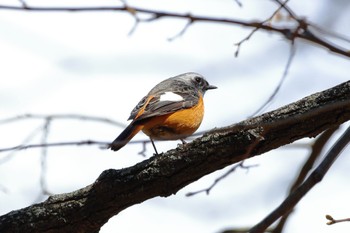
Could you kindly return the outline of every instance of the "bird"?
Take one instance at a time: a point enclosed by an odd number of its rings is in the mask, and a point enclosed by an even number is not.
[[[207,90],[216,89],[217,87],[209,84],[203,76],[194,72],[188,72],[164,80],[152,88],[147,95],[142,98],[132,111],[128,120],[132,120],[131,122],[109,146],[110,150],[117,151],[123,147],[141,130],[149,137],[151,141],[156,154],[158,153],[153,140],[181,140],[184,144],[184,139],[193,134],[199,127],[202,121],[204,114],[204,108],[203,97]]]

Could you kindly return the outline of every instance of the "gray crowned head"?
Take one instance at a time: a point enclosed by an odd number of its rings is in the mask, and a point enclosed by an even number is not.
[[[181,93],[185,94],[186,93],[190,93],[193,91],[199,92],[203,95],[208,90],[212,89],[216,89],[217,87],[209,84],[202,75],[192,72],[187,72],[189,73],[184,73],[167,79],[161,82],[154,87],[149,93],[149,95],[152,94],[162,93],[171,91],[181,95]]]
[[[202,96],[208,90],[212,89],[216,89],[218,87],[209,84],[202,75],[199,74],[194,72],[190,72],[182,74],[181,74],[172,78],[176,79],[181,80],[193,87],[202,93]]]

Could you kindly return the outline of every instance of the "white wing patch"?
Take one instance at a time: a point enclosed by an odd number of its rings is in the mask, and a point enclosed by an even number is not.
[[[166,92],[160,96],[160,101],[182,101],[183,99],[184,98],[180,95],[176,94],[172,92]]]

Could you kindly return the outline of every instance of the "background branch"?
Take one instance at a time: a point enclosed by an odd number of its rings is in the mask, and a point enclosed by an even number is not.
[[[331,225],[337,223],[343,222],[347,222],[350,221],[350,218],[340,219],[335,219],[330,215],[326,215],[326,217],[329,221],[328,220],[327,225]]]
[[[25,145],[21,145],[5,148],[1,148],[0,150],[0,154],[1,152],[14,151],[23,150],[35,148],[45,148],[49,147],[66,146],[73,146],[92,145],[99,145],[103,147],[107,147],[107,145],[111,142],[106,142],[91,140],[83,140],[81,141],[75,141],[61,142],[45,143],[33,144]],[[134,141],[134,143],[139,143],[144,141]]]
[[[92,7],[41,7],[29,6],[28,4],[19,6],[5,5],[0,5],[0,9],[7,10],[21,11],[54,12],[80,12],[103,11],[117,11],[130,13],[134,17],[136,21],[131,33],[135,30],[139,22],[147,22],[166,17],[181,19],[185,19],[189,21],[191,25],[196,22],[206,22],[226,24],[237,25],[255,29],[245,40],[247,40],[257,29],[276,33],[280,34],[288,40],[293,41],[296,39],[302,39],[317,45],[326,49],[333,53],[347,57],[350,57],[349,49],[343,48],[329,42],[324,39],[317,36],[307,28],[314,25],[302,19],[297,17],[286,4],[276,0],[274,1],[278,4],[290,14],[292,18],[296,20],[298,24],[295,28],[291,28],[285,27],[286,28],[275,27],[263,21],[246,21],[234,19],[199,16],[186,13],[178,13],[153,10],[132,6],[124,4],[124,6],[116,7],[112,6]],[[136,15],[140,13],[150,15],[151,18],[144,20],[141,19]],[[189,27],[185,26],[184,31]],[[328,33],[334,35],[333,33]]]
[[[256,165],[244,165],[244,160],[242,160],[242,161],[237,164],[236,164],[229,169],[229,170],[222,175],[215,179],[213,183],[207,188],[199,190],[194,192],[190,192],[185,195],[188,196],[192,196],[201,193],[205,192],[208,196],[210,192],[222,179],[224,179],[225,178],[232,173],[238,168],[240,168],[248,170],[252,167],[258,166]]]
[[[294,56],[296,52],[296,48],[293,42],[291,44],[289,56],[286,64],[282,75],[280,80],[275,89],[274,89],[272,93],[266,101],[251,115],[254,116],[261,112],[262,110],[266,108],[271,101],[275,98],[278,93],[280,89],[287,77],[289,69],[293,60]]]
[[[33,119],[38,119],[46,121],[47,119],[56,120],[65,120],[63,119],[70,120],[94,121],[109,124],[117,126],[124,128],[126,125],[122,123],[113,120],[109,118],[103,117],[94,116],[78,114],[52,114],[48,115],[40,114],[24,114],[16,116],[7,118],[0,120],[0,124],[6,124],[22,120]]]
[[[303,196],[312,189],[315,185],[321,181],[332,165],[338,157],[343,149],[346,147],[349,142],[350,138],[350,126],[344,133],[333,146],[327,154],[321,163],[301,185],[294,191],[270,214],[260,222],[253,227],[249,232],[252,233],[262,233],[272,224],[279,218],[284,215],[290,212],[295,205],[300,201]]]
[[[290,194],[292,194],[303,182],[309,173],[312,169],[316,161],[321,155],[321,153],[326,144],[329,140],[339,128],[340,127],[336,126],[327,130],[318,137],[315,141],[312,146],[312,150],[308,158],[305,162],[294,182],[290,188],[289,193]],[[275,233],[281,233],[289,217],[292,212],[292,210],[287,213],[283,215],[278,223],[272,232]]]

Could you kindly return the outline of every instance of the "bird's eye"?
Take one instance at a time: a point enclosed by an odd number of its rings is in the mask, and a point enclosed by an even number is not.
[[[195,81],[199,84],[201,84],[202,80],[200,77],[195,77]]]

